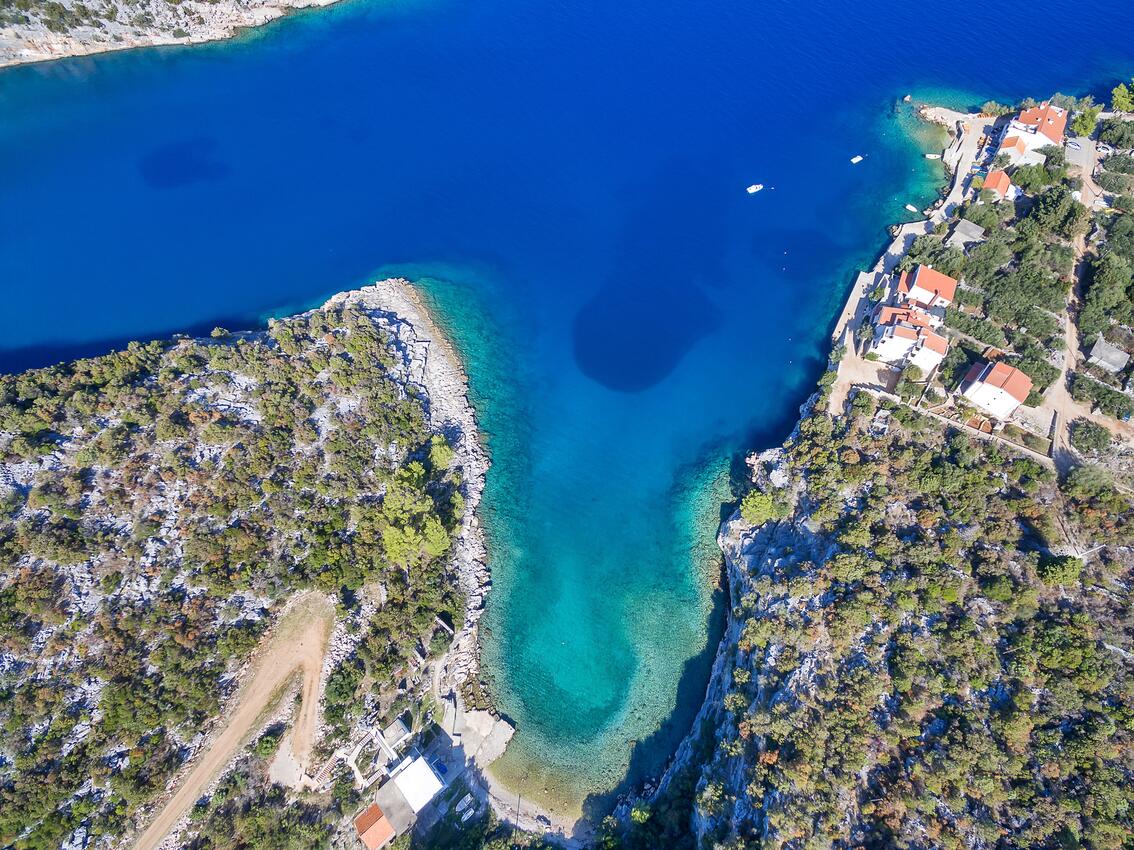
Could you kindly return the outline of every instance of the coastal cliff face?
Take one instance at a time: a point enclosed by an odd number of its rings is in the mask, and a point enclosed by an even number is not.
[[[146,46],[198,43],[232,37],[239,29],[261,25],[299,8],[330,5],[334,0],[102,0],[15,0],[0,7],[0,67],[38,61]]]
[[[1073,840],[1086,847],[1120,848],[1127,839],[1134,810],[1134,720],[1130,668],[1134,628],[1129,616],[1134,562],[1127,547],[1130,504],[1110,502],[1106,516],[1084,508],[1082,492],[1059,487],[1052,473],[1033,461],[951,432],[905,408],[875,419],[875,400],[861,392],[844,416],[809,413],[785,448],[757,458],[758,500],[723,524],[719,538],[728,568],[733,605],[706,706],[667,780],[693,771],[689,845],[708,848],[869,846],[1038,847]],[[1087,514],[1102,547],[1086,564],[1067,552],[1056,514],[1072,524]],[[656,798],[636,811],[639,837],[674,810],[667,783]],[[789,507],[784,519],[758,515],[768,503]],[[1084,521],[1076,533],[1092,536]]]

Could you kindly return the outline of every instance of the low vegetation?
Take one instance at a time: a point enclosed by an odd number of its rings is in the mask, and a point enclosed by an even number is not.
[[[663,846],[653,817],[627,824],[606,846],[817,847],[824,846],[1045,847],[1124,848],[1134,812],[1134,685],[1127,658],[1134,645],[1134,626],[1127,615],[1134,572],[1130,556],[1112,545],[1130,540],[1131,505],[1095,466],[1081,466],[1063,483],[1036,462],[950,431],[906,408],[893,407],[890,432],[879,438],[870,429],[874,403],[867,397],[844,418],[812,413],[787,448],[791,485],[772,499],[797,494],[790,518],[768,521],[761,532],[769,549],[736,566],[733,607],[740,637],[726,649],[730,686],[711,728],[711,754],[691,793],[669,795],[665,805],[683,805],[699,835]],[[1087,562],[1066,554],[1058,512],[1085,544],[1109,544]]]
[[[284,598],[307,587],[335,595],[344,611],[358,607],[365,586],[381,586],[384,598],[357,651],[333,674],[325,709],[333,726],[345,721],[364,692],[378,692],[431,648],[439,617],[459,626],[464,609],[445,556],[463,505],[449,447],[430,434],[421,402],[398,376],[398,357],[382,329],[363,312],[345,308],[273,323],[267,334],[132,344],[117,353],[0,378],[0,643],[6,655],[0,685],[0,845],[26,850],[57,847],[81,825],[91,838],[127,832],[133,813],[159,790],[190,754],[195,737],[217,713],[239,670]],[[259,815],[225,810],[216,816],[254,832],[277,816],[299,829],[271,796]]]

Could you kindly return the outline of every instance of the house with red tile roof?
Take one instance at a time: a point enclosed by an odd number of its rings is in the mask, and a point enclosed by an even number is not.
[[[1033,137],[1010,133],[1001,141],[997,153],[1008,157],[1008,164],[1012,166],[1033,165],[1043,165],[1047,158],[1036,149],[1051,144],[1045,140],[1038,144]]]
[[[1043,164],[1047,158],[1038,150],[1049,145],[1062,146],[1068,118],[1067,110],[1045,102],[1035,107],[1023,110],[1011,121],[999,146],[998,153],[1007,155],[1011,165]]]
[[[1007,420],[1012,414],[1028,397],[1033,387],[1033,382],[1026,374],[1002,361],[992,363],[981,362],[974,365],[967,374],[961,385],[961,395],[979,408],[1000,420]]]
[[[1002,170],[994,170],[989,172],[983,183],[983,189],[993,193],[997,196],[997,200],[1014,199],[1019,191],[1012,183],[1010,178],[1006,172]]]
[[[377,804],[372,804],[355,818],[354,825],[359,839],[368,850],[378,850],[390,844],[396,836],[395,829]]]
[[[874,312],[875,332],[867,353],[872,354],[879,360],[896,365],[914,364],[926,374],[941,362],[948,350],[947,340],[933,329],[925,313],[915,308],[884,305]]]
[[[949,306],[954,301],[958,281],[926,265],[919,265],[911,271],[903,272],[899,278],[897,289],[900,297],[905,304],[928,311],[932,308]]]
[[[1013,128],[1019,128],[1031,134],[1041,136],[1045,139],[1045,143],[1059,146],[1063,144],[1065,131],[1069,116],[1067,110],[1045,102],[1033,108],[1023,110],[1012,122]]]
[[[930,329],[922,329],[919,335],[919,345],[910,356],[908,364],[917,366],[926,376],[941,363],[948,352],[948,342],[945,337]]]
[[[911,306],[894,306],[880,303],[875,309],[871,319],[877,325],[887,325],[897,322],[908,324],[917,327],[930,327],[931,323],[930,317],[925,312]]]

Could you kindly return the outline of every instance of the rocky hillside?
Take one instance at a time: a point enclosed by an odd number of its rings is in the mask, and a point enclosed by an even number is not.
[[[340,674],[324,700],[330,735],[339,734],[361,710],[380,712],[396,678],[448,646],[450,629],[461,629],[477,578],[451,550],[467,532],[469,491],[462,462],[476,437],[436,413],[446,400],[426,397],[427,370],[420,335],[407,335],[403,321],[378,309],[365,290],[312,313],[272,323],[266,333],[131,344],[125,351],[0,378],[0,727],[0,847],[41,848],[97,846],[130,830],[131,820],[198,748],[261,634],[288,597],[301,588],[332,594],[345,616],[370,611],[357,630],[348,683]]]
[[[296,8],[330,5],[335,0],[0,0],[0,66],[144,46],[205,42],[229,37],[242,28],[257,26],[284,15]]]
[[[720,532],[733,604],[705,706],[657,794],[629,801],[605,825],[602,848],[892,848],[1129,848],[1134,815],[1134,570],[1132,505],[1098,468],[1084,463],[1059,482],[1052,470],[995,443],[973,440],[907,408],[858,393],[843,416],[827,416],[825,388],[784,447],[753,458],[755,486]]]
[[[701,847],[1126,847],[1134,819],[1134,619],[1131,614],[1130,504],[1101,479],[1087,489],[1083,471],[1059,485],[1049,469],[989,443],[973,441],[901,407],[876,416],[874,399],[861,393],[846,416],[808,415],[785,450],[760,457],[757,487],[721,532],[733,593],[732,625],[722,655],[723,700],[706,718],[712,733],[708,764],[699,773],[692,819]],[[1093,551],[1085,561],[1069,552],[1058,517],[1073,525]]]

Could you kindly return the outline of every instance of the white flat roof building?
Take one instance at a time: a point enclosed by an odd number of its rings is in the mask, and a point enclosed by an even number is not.
[[[415,758],[407,758],[396,767],[392,775],[392,780],[415,814],[419,813],[444,786],[424,757],[419,756]]]

